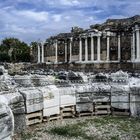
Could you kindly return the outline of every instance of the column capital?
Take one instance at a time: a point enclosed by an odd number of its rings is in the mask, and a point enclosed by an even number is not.
[[[135,31],[140,31],[140,29],[139,28],[135,28]]]
[[[119,38],[122,36],[119,34],[116,36]]]
[[[46,41],[41,41],[41,45],[44,45]]]
[[[102,33],[100,32],[96,35],[99,37],[103,36],[102,35]]]
[[[133,28],[132,34],[135,34],[135,30]]]
[[[38,45],[37,45],[39,49],[40,47],[39,43]]]
[[[73,37],[70,37],[70,41],[74,40],[73,39]]]
[[[95,37],[92,33],[90,36],[91,38]]]
[[[134,29],[140,29],[140,28],[137,24],[136,26],[135,24]]]
[[[85,35],[84,35],[80,38],[86,39],[87,38],[89,37]]]
[[[90,33],[90,37],[94,37],[96,34],[92,32]]]
[[[98,35],[97,38],[101,38],[102,37]]]
[[[110,37],[111,35],[110,31],[107,31],[106,35],[108,36],[106,37]]]
[[[55,38],[54,43],[58,43],[58,40],[56,39]]]

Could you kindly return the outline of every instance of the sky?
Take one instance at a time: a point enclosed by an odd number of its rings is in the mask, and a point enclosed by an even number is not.
[[[7,37],[13,37],[18,38],[22,41],[29,43],[33,41],[44,40],[50,36],[53,35],[64,32],[70,32],[72,26],[78,26],[84,28],[89,28],[90,25],[98,23],[102,23],[106,21],[106,19],[111,18],[124,18],[140,14],[140,0],[0,0],[0,41]]]

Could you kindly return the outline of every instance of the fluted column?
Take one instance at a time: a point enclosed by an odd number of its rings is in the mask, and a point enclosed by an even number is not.
[[[140,59],[140,37],[139,28],[137,26],[136,31],[136,46],[137,52],[136,50],[137,54],[137,58],[138,62]]]
[[[100,55],[101,51],[101,41],[100,43],[101,39],[100,38],[102,37],[98,36],[97,39],[97,61],[98,61],[102,60],[100,59],[101,57],[100,58],[101,53]]]
[[[58,63],[58,41],[56,39],[55,44],[55,63]]]
[[[110,37],[108,32],[107,34],[107,61],[111,60],[110,59]]]
[[[70,60],[68,61],[72,62],[72,42],[73,38],[70,38]]]
[[[67,62],[67,43],[65,41],[65,62]]]
[[[42,50],[42,63],[44,63],[44,44],[43,43],[41,44]]]
[[[94,39],[92,35],[91,38],[91,61],[94,61]]]
[[[135,57],[136,59],[135,54],[135,32],[133,32],[132,41],[131,56],[131,60],[132,62],[135,61]]]
[[[120,35],[118,35],[118,61],[122,60],[121,59],[121,44]]]
[[[85,61],[88,61],[88,40],[89,39],[85,38]]]
[[[79,42],[79,60],[81,63],[82,59],[82,39],[80,37]]]
[[[40,63],[40,47],[38,43],[38,63]]]

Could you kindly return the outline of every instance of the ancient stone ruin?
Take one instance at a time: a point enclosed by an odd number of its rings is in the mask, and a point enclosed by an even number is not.
[[[109,69],[113,64],[113,67],[126,68],[135,68],[135,69],[139,67],[138,63],[140,62],[140,40],[139,30],[140,24],[140,16],[136,14],[136,16],[128,18],[122,19],[108,19],[105,23],[101,24],[91,25],[89,29],[83,29],[79,27],[73,27],[70,33],[61,33],[55,36],[52,36],[46,40],[46,42],[40,46],[39,44],[37,49],[32,51],[36,62],[41,63],[46,63],[52,65],[56,65],[56,64],[60,66],[66,64],[69,66],[75,64],[74,68],[81,69],[87,67],[83,65],[88,65],[89,69],[93,67],[98,69],[99,68],[105,68]],[[128,66],[121,65],[123,62]]]

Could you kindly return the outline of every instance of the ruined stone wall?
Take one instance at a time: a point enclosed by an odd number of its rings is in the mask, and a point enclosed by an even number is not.
[[[44,58],[45,62],[55,62],[55,56],[49,56],[51,57],[46,57]]]
[[[47,57],[55,56],[55,47],[52,43],[52,45],[49,45],[45,46],[44,54],[46,58]]]
[[[72,61],[79,61],[79,55],[72,55]]]
[[[129,34],[123,34],[121,37],[121,59],[122,61],[131,60],[131,35]]]
[[[110,60],[117,60],[118,58],[118,40],[117,36],[113,36],[111,37],[110,38]]]
[[[45,70],[54,69],[56,71],[65,70],[69,71],[70,70],[76,71],[89,72],[115,72],[119,70],[121,70],[134,73],[135,72],[136,72],[140,73],[140,64],[138,63],[128,63],[122,62],[120,63],[105,63],[97,64],[99,63],[91,64],[78,64],[74,63],[68,64],[48,64],[50,65],[46,64],[28,64],[24,65],[24,69],[26,70],[37,69],[47,69]]]

